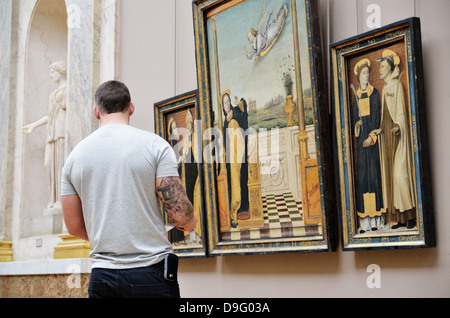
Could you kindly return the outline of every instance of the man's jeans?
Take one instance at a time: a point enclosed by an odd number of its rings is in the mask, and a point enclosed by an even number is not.
[[[168,281],[164,279],[164,260],[160,263],[147,267],[128,269],[110,269],[96,268],[92,269],[89,285],[88,293],[90,298],[176,298],[180,298],[179,286],[177,281]]]

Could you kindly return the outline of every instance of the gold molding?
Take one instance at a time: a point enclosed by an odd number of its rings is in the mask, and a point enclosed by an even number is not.
[[[12,246],[12,242],[10,241],[0,241],[0,262],[11,262],[13,261],[12,254],[13,256]]]

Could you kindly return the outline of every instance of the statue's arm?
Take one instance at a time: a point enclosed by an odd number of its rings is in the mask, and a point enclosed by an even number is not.
[[[34,122],[23,127],[22,130],[24,134],[31,134],[33,130],[48,123],[48,116],[44,116],[44,117]]]

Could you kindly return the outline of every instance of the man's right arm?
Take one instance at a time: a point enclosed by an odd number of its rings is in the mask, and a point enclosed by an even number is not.
[[[171,222],[181,231],[192,231],[197,223],[197,219],[193,212],[193,207],[187,196],[184,188],[179,177],[164,177],[156,179],[156,190],[158,197],[161,201],[168,215]]]

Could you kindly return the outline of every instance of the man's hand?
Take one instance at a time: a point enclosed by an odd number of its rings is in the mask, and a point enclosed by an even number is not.
[[[156,179],[156,190],[158,198],[160,199],[168,215],[171,222],[181,231],[192,231],[197,223],[197,219],[193,212],[193,207],[187,196],[184,188],[179,177],[165,177]]]

